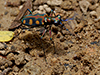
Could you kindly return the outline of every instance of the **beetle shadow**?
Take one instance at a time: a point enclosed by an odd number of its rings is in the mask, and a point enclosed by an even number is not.
[[[49,40],[47,40],[43,38],[42,40],[41,37],[41,36],[35,32],[33,33],[34,32],[27,34],[26,32],[25,34],[22,39],[23,39],[26,44],[28,44],[28,47],[32,50],[36,49],[36,50],[40,51],[43,50],[44,54],[43,56],[45,57],[46,56],[50,53],[53,55],[55,54],[60,55],[58,54],[63,55],[64,52],[65,54],[65,50],[60,49],[61,47],[60,46],[58,47],[57,43],[55,46],[55,41],[51,40],[53,41]]]
[[[22,35],[24,35],[22,39],[23,39],[25,43],[28,43],[29,48],[34,49],[35,49],[39,50],[44,49],[45,52],[47,50],[54,47],[51,45],[51,42],[47,41],[43,38],[42,40],[41,37],[38,33],[34,32],[35,33],[31,32],[33,33],[27,33],[29,34],[26,33]]]

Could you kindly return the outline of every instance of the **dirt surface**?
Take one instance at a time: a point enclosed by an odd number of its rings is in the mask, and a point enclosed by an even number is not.
[[[47,30],[47,32],[43,38],[41,40],[41,35],[44,29],[43,26],[30,27],[23,25],[19,25],[21,26],[12,31],[16,32],[15,33],[15,36],[11,41],[3,43],[0,43],[0,75],[100,75],[100,25],[100,1],[98,0],[32,0],[32,12],[33,14],[40,13],[40,14],[47,13],[49,14],[52,8],[57,14],[61,15],[62,19],[73,18],[73,20],[70,20],[63,22],[66,27],[70,31],[66,31],[65,28],[62,28],[61,25],[56,25],[52,24],[52,40],[50,40],[49,32]],[[17,16],[19,13],[24,4],[27,0],[0,0],[0,29],[1,31],[8,30],[9,32],[9,28],[11,24]],[[51,26],[48,23],[47,27]]]

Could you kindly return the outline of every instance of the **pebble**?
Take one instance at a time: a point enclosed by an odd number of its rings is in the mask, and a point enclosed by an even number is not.
[[[21,2],[24,2],[28,0],[26,0],[21,0]]]
[[[100,27],[100,24],[98,22],[95,26],[97,30],[98,29],[99,31]],[[97,20],[100,21],[100,18]]]
[[[60,38],[62,34],[59,32],[58,31],[57,38]]]
[[[6,15],[10,12],[6,11],[5,10],[4,15]]]
[[[21,10],[23,6],[22,4],[20,7],[19,5],[19,10]]]
[[[19,12],[19,10],[17,9],[13,9],[12,11],[11,9],[10,15],[13,16],[17,16]]]
[[[1,25],[0,23],[0,27],[1,29]]]
[[[90,3],[94,5],[95,4],[99,1],[97,0],[88,0]]]
[[[2,51],[0,51],[0,54],[5,55],[6,51],[4,50]]]
[[[54,63],[58,62],[57,61],[57,58],[53,58],[50,60]]]
[[[65,31],[67,30],[62,30],[62,34],[65,35],[66,35],[70,32]]]
[[[65,40],[65,39],[62,35],[60,38],[60,42],[64,42]]]
[[[90,15],[93,16],[97,17],[97,15],[96,11],[92,11],[91,10]]]
[[[100,7],[99,5],[98,8],[96,8],[97,15],[99,18],[100,14]]]
[[[44,4],[43,6],[44,8],[48,8],[48,5]]]
[[[47,13],[51,12],[51,8],[47,7],[49,8],[45,8],[46,12],[49,12]]]
[[[34,5],[38,5],[42,4],[47,3],[47,0],[35,0]]]
[[[20,70],[19,69],[17,66],[13,66],[13,70],[16,72]]]
[[[96,4],[94,5],[90,5],[89,8],[91,10],[95,10],[96,9],[98,5]]]
[[[70,10],[68,9],[73,9],[72,3],[69,1],[63,1],[60,6],[62,7],[60,8],[67,9]]]
[[[48,0],[47,3],[47,4],[52,6],[56,5],[60,5],[62,2],[62,0]]]
[[[34,10],[38,10],[38,6],[34,6],[33,8]]]
[[[96,22],[100,21],[100,16],[96,19],[93,20]]]
[[[1,69],[5,69],[5,66],[1,66]]]
[[[1,74],[2,70],[0,70],[0,72]]]
[[[11,50],[15,51],[16,49],[16,47],[12,45],[11,48]]]
[[[4,49],[5,47],[5,45],[1,43],[0,44],[0,49]]]
[[[8,67],[8,65],[9,64],[5,63],[5,67]]]
[[[45,14],[46,13],[44,9],[44,11],[36,10],[32,13],[34,14],[38,13],[41,14]]]
[[[95,44],[98,46],[100,46],[100,39],[98,42],[96,41],[91,42],[90,44],[94,45]]]
[[[88,13],[87,12],[87,10],[90,4],[88,1],[84,0],[80,1],[79,0],[79,5],[84,14]]]
[[[14,55],[15,54],[11,53],[7,55],[7,59],[10,60],[10,61],[15,59]]]
[[[40,66],[36,65],[37,64],[33,65],[33,61],[29,61],[24,67],[24,72],[27,72],[31,74],[29,75],[41,75],[41,70]],[[20,74],[23,75],[27,75],[25,74]]]
[[[32,56],[27,54],[26,56],[25,54],[25,58],[28,62],[29,61],[32,59]]]
[[[42,11],[43,9],[44,11],[44,7],[43,6],[39,6],[39,8],[38,9]]]

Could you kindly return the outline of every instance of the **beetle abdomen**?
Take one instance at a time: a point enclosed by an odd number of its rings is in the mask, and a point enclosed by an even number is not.
[[[31,26],[38,25],[43,25],[44,16],[43,18],[39,16],[26,16],[28,17],[24,17],[22,20],[22,23],[25,25]]]

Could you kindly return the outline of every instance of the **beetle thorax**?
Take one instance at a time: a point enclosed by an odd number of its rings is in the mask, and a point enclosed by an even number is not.
[[[51,23],[51,17],[45,17],[44,20],[46,23]]]

